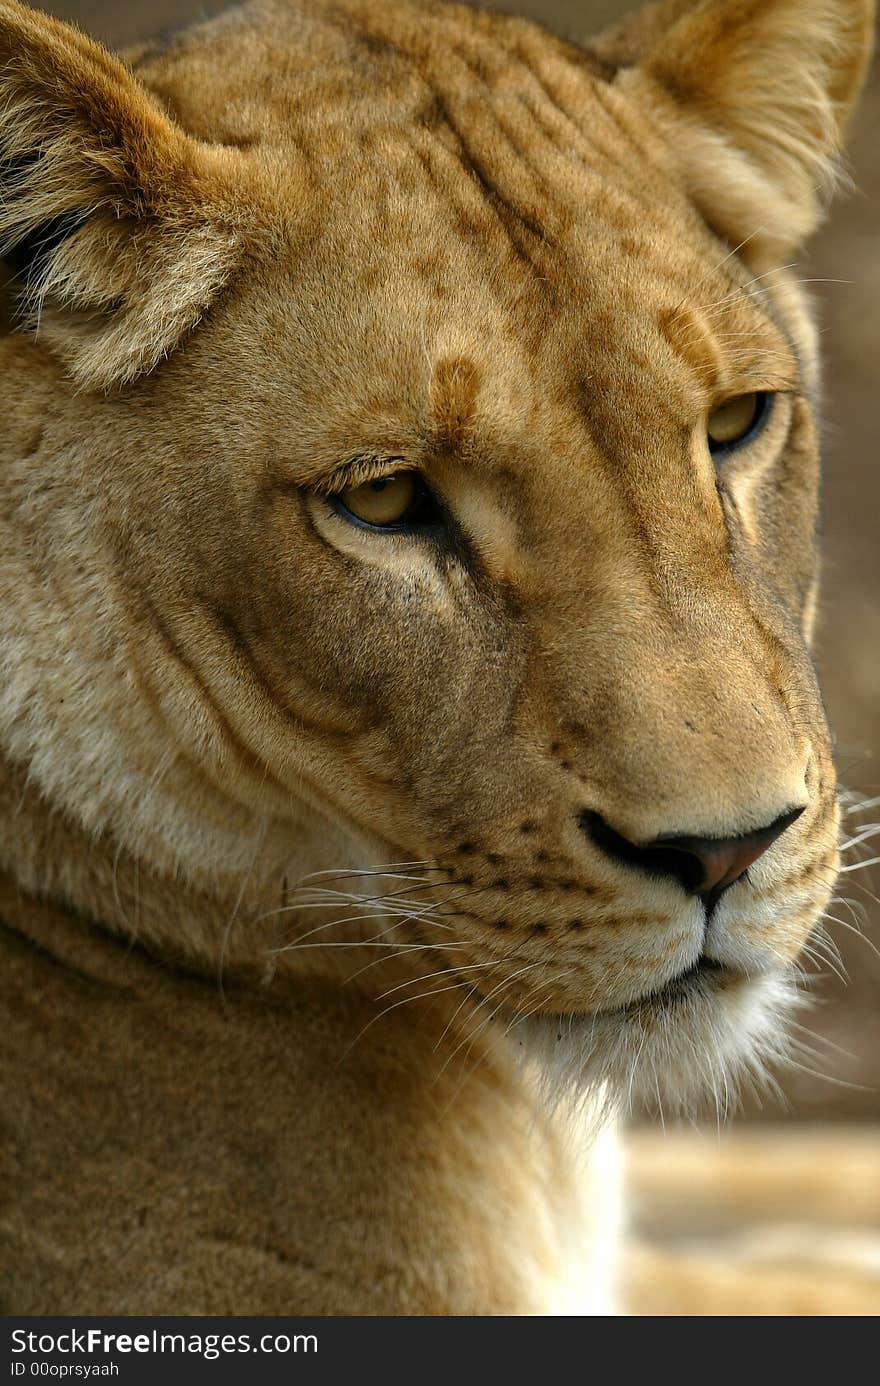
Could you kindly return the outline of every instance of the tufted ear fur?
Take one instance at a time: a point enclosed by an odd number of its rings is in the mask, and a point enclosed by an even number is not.
[[[152,368],[190,329],[235,268],[242,242],[234,192],[234,151],[200,144],[176,127],[123,64],[74,28],[8,0],[0,0],[0,245],[25,327],[40,328],[40,339],[62,357],[75,380],[84,387],[107,389]]]
[[[691,194],[711,224],[734,244],[749,240],[752,258],[772,258],[795,249],[818,224],[825,198],[834,185],[846,122],[861,87],[871,51],[874,0],[662,0],[598,39],[592,47],[611,65],[620,69],[617,82],[651,107],[674,148]]]

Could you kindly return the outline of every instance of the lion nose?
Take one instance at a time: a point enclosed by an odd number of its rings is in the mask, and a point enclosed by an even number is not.
[[[670,834],[660,836],[645,844],[634,843],[617,831],[596,812],[588,811],[580,815],[581,827],[594,843],[609,856],[652,875],[676,879],[690,894],[716,897],[738,879],[803,812],[804,805],[783,813],[763,828],[736,837],[718,838]]]

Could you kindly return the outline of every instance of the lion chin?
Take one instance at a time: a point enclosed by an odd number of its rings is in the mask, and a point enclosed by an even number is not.
[[[793,1013],[803,1002],[793,969],[778,969],[751,977],[722,968],[698,967],[678,977],[657,992],[614,1011],[577,1014],[534,1014],[512,1025],[508,1034],[521,1058],[535,1068],[543,1097],[552,1105],[564,1094],[568,1101],[588,1098],[595,1110],[597,1093],[602,1093],[601,1118],[646,1107],[659,1115],[688,1115],[709,1106],[720,1119],[730,1115],[743,1089],[773,1086],[772,1067],[788,1058],[791,1046],[790,1025]]]

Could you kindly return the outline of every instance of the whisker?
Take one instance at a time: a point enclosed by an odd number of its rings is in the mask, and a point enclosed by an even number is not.
[[[441,1046],[445,1039],[447,1034],[454,1024],[467,1001],[467,997],[465,997],[449,1018],[433,1048],[433,1052],[436,1052]],[[511,959],[512,951],[508,950],[497,960],[495,965],[499,967],[502,966]]]
[[[251,880],[260,852],[265,840],[268,825],[264,822],[256,836],[253,853],[248,868],[242,877],[240,886],[231,911],[224,929],[218,961],[217,983],[222,1003],[225,1007],[226,1001],[224,985],[224,972],[228,948],[234,926],[239,916],[247,887]]]
[[[333,879],[343,879],[362,876],[368,877],[375,876],[393,875],[399,870],[412,870],[416,868],[421,868],[439,871],[445,869],[433,864],[429,858],[422,861],[405,861],[388,863],[383,866],[340,869],[336,868],[331,868],[308,873],[301,878],[301,882],[305,882],[329,877]]]
[[[383,948],[403,952],[419,951],[433,947],[427,944],[411,944],[398,942],[390,943],[380,943],[369,940],[362,941],[327,941],[311,944],[302,944],[294,943],[275,950],[270,950],[274,954],[283,954],[288,952],[303,951],[314,949],[348,949]],[[445,945],[446,950],[463,947],[467,945]]]
[[[859,870],[867,869],[880,863],[880,856],[875,856],[864,861],[853,863],[846,865],[842,865],[840,869],[841,873],[850,873]]]
[[[700,313],[706,313],[710,309],[737,299],[744,292],[748,295],[754,285],[770,276],[796,267],[796,262],[788,262],[787,264],[781,265],[755,276],[742,286],[737,285],[735,289],[722,298],[698,306]]]
[[[490,962],[468,964],[460,966],[454,965],[398,983],[378,995],[376,999],[381,1000],[395,992],[410,986],[417,985],[427,980],[454,972],[461,973],[498,967],[499,963],[494,960]]]
[[[365,912],[347,916],[316,927],[312,932],[338,924],[362,922],[368,918],[395,917],[401,920],[424,920],[439,928],[454,932],[454,926],[428,917],[436,907],[413,902],[412,908],[406,908],[406,902],[398,901],[388,908],[382,897],[366,898],[343,901],[337,900],[325,902],[301,902],[285,906],[258,916],[253,922],[261,922],[265,919],[299,911],[311,911],[321,909],[338,909],[343,902]]]
[[[394,960],[386,955],[371,960],[346,977],[343,984],[347,984],[355,981],[371,970]],[[439,951],[440,945],[433,943],[407,945],[402,951],[412,952],[418,950],[435,953]],[[457,951],[462,951],[466,948],[466,944],[443,944],[441,950],[445,953]],[[459,972],[465,969],[456,967],[447,970]],[[390,948],[396,945],[389,945]]]
[[[857,1056],[831,1040],[826,1036],[813,1031],[791,1018],[788,1022],[790,1028],[800,1031],[817,1043],[823,1044],[841,1056],[854,1063],[858,1062]]]
[[[872,1094],[877,1090],[865,1085],[848,1081],[812,1068],[789,1055],[787,1062],[792,1068],[813,1078],[850,1091],[855,1091],[865,1094]],[[792,1041],[791,1054],[798,1052],[798,1041]]]
[[[849,803],[845,802],[845,792],[843,793],[841,806],[844,816],[851,816],[857,813],[870,810],[880,806],[880,796],[876,796],[866,799]]]
[[[840,844],[840,850],[843,852],[851,849],[863,842],[869,840],[880,832],[880,824],[876,823],[872,823],[867,825],[855,836],[850,839],[846,842]]]
[[[545,965],[543,959],[528,964],[504,978],[489,992],[481,997],[479,1004],[481,1008],[488,1006],[489,1002],[501,991],[505,990],[522,975]],[[479,1025],[472,1036],[465,1036],[448,1055],[436,1076],[438,1080],[463,1046],[470,1041],[469,1049],[497,1013],[503,1003],[503,999]]]
[[[831,921],[837,924],[860,939],[880,961],[880,949],[859,929],[854,925],[835,916],[824,913],[823,918]]]
[[[449,1065],[466,1043],[467,1047],[462,1063],[462,1075],[444,1109],[444,1115],[458,1098],[466,1084],[478,1069],[483,1055],[478,1056],[477,1060],[468,1070],[467,1061],[473,1047],[479,1037],[491,1023],[504,1004],[504,996],[480,1023],[472,1034],[464,1037],[446,1059],[434,1078],[434,1083],[438,1082]],[[509,977],[496,987],[493,994],[508,987],[515,978]]]
[[[343,1062],[371,1028],[382,1019],[393,1011],[403,1006],[456,990],[468,984],[463,980],[443,987],[432,988],[425,992],[403,998],[386,1007],[371,1018],[361,1029],[351,1042],[338,1062]]]
[[[734,258],[745,245],[767,228],[758,226],[725,256],[710,270],[706,272],[694,287],[693,293],[713,275],[722,269],[724,265]],[[674,310],[671,318],[671,322],[675,321],[682,308],[688,300],[690,290],[682,298]]]

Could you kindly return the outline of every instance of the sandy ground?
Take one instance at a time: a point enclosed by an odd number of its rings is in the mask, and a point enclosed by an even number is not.
[[[876,71],[853,132],[851,158],[854,190],[838,203],[829,226],[818,236],[802,268],[818,303],[827,362],[824,605],[817,653],[829,710],[837,735],[840,776],[862,798],[880,794],[880,526],[880,461],[877,438],[880,379],[880,151],[876,137],[880,115],[880,76]],[[815,1072],[788,1072],[782,1079],[789,1108],[802,1118],[880,1119],[880,956],[873,951],[880,936],[880,886],[880,867],[873,871],[848,873],[844,892],[853,904],[834,907],[840,922],[832,925],[850,979],[848,987],[832,976],[816,982],[817,1004],[807,1023],[817,1036],[817,1057],[807,1063]],[[108,43],[119,45],[222,7],[175,0],[56,0],[43,6],[62,17],[74,19]],[[500,7],[530,15],[574,38],[583,37],[632,6],[605,0],[514,0]],[[784,1108],[772,1102],[764,1106],[764,1116],[779,1116]],[[867,819],[880,817],[880,805]]]

